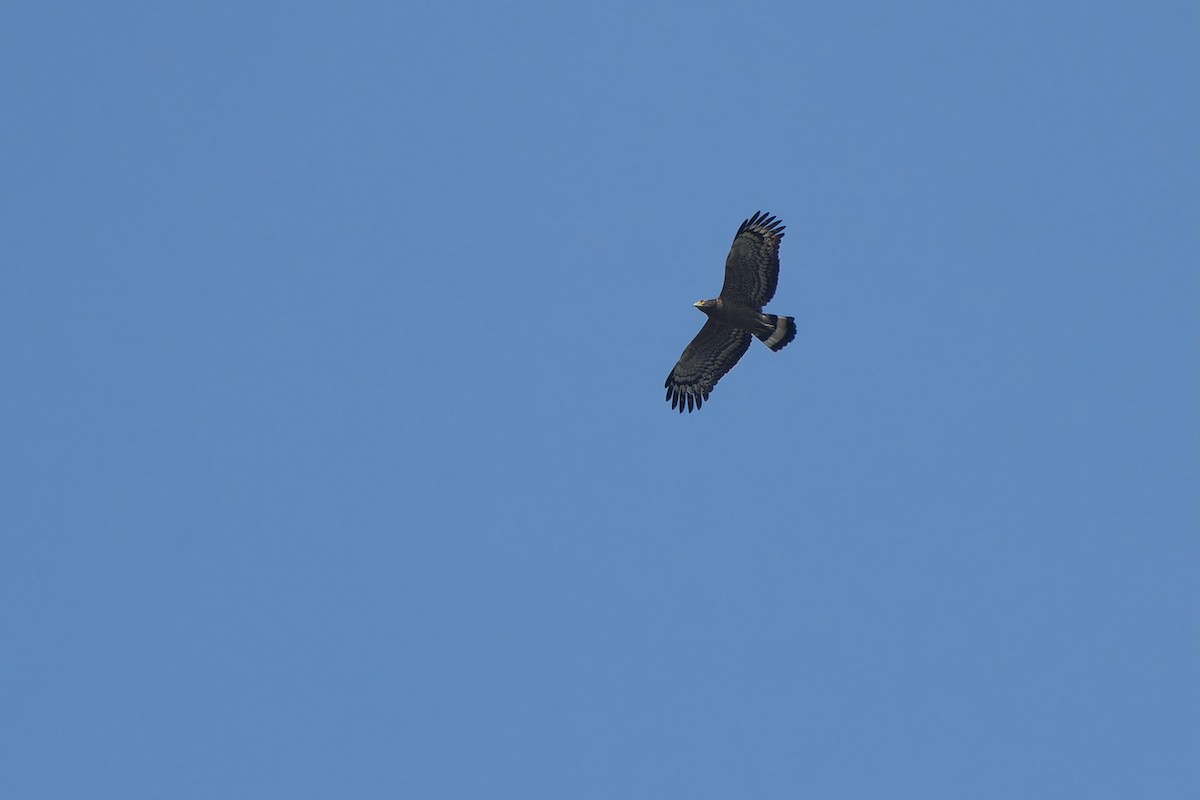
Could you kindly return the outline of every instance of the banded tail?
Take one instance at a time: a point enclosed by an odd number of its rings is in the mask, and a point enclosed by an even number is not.
[[[794,318],[786,316],[780,316],[762,313],[763,330],[754,332],[754,335],[758,338],[773,351],[779,351],[796,337],[797,330]]]

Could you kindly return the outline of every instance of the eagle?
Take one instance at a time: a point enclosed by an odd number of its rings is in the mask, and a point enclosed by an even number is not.
[[[693,305],[709,317],[700,331],[686,348],[666,379],[666,399],[679,411],[699,409],[719,380],[733,367],[749,348],[752,335],[774,351],[779,351],[794,339],[797,331],[794,318],[763,313],[762,309],[775,295],[779,272],[779,249],[785,226],[774,216],[757,212],[739,226],[726,261],[724,283],[718,298],[698,301]]]

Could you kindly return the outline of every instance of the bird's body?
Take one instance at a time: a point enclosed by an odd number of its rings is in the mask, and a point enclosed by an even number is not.
[[[729,371],[749,348],[751,336],[757,337],[773,351],[779,351],[796,337],[794,318],[763,313],[762,308],[774,295],[778,280],[779,264],[778,253],[784,227],[777,218],[760,212],[741,223],[726,261],[725,279],[720,297],[699,301],[694,305],[708,316],[708,320],[685,350],[666,380],[667,398],[680,411],[698,409],[721,377]]]
[[[694,305],[708,315],[711,320],[726,326],[751,333],[756,336],[775,352],[787,344],[795,336],[794,321],[791,317],[781,317],[771,314],[766,314],[749,306],[735,303],[727,303],[719,297],[712,300],[700,301]]]

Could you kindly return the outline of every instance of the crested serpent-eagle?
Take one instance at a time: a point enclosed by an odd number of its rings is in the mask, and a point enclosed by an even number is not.
[[[717,383],[748,350],[752,336],[757,337],[773,351],[779,351],[796,337],[795,318],[763,313],[762,308],[775,295],[779,271],[779,249],[785,226],[775,217],[759,211],[739,226],[726,261],[724,282],[720,295],[714,299],[697,301],[694,305],[708,316],[704,326],[684,351],[665,381],[666,397],[678,411],[699,409]]]

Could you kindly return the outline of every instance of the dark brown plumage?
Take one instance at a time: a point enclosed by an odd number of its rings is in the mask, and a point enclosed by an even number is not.
[[[779,271],[779,248],[785,226],[775,217],[759,212],[739,226],[726,261],[725,277],[720,297],[699,301],[694,305],[708,316],[706,323],[685,350],[665,381],[666,399],[681,412],[700,408],[718,381],[733,367],[749,348],[751,336],[759,338],[773,351],[779,351],[796,337],[794,318],[763,313],[762,309],[775,295]]]

